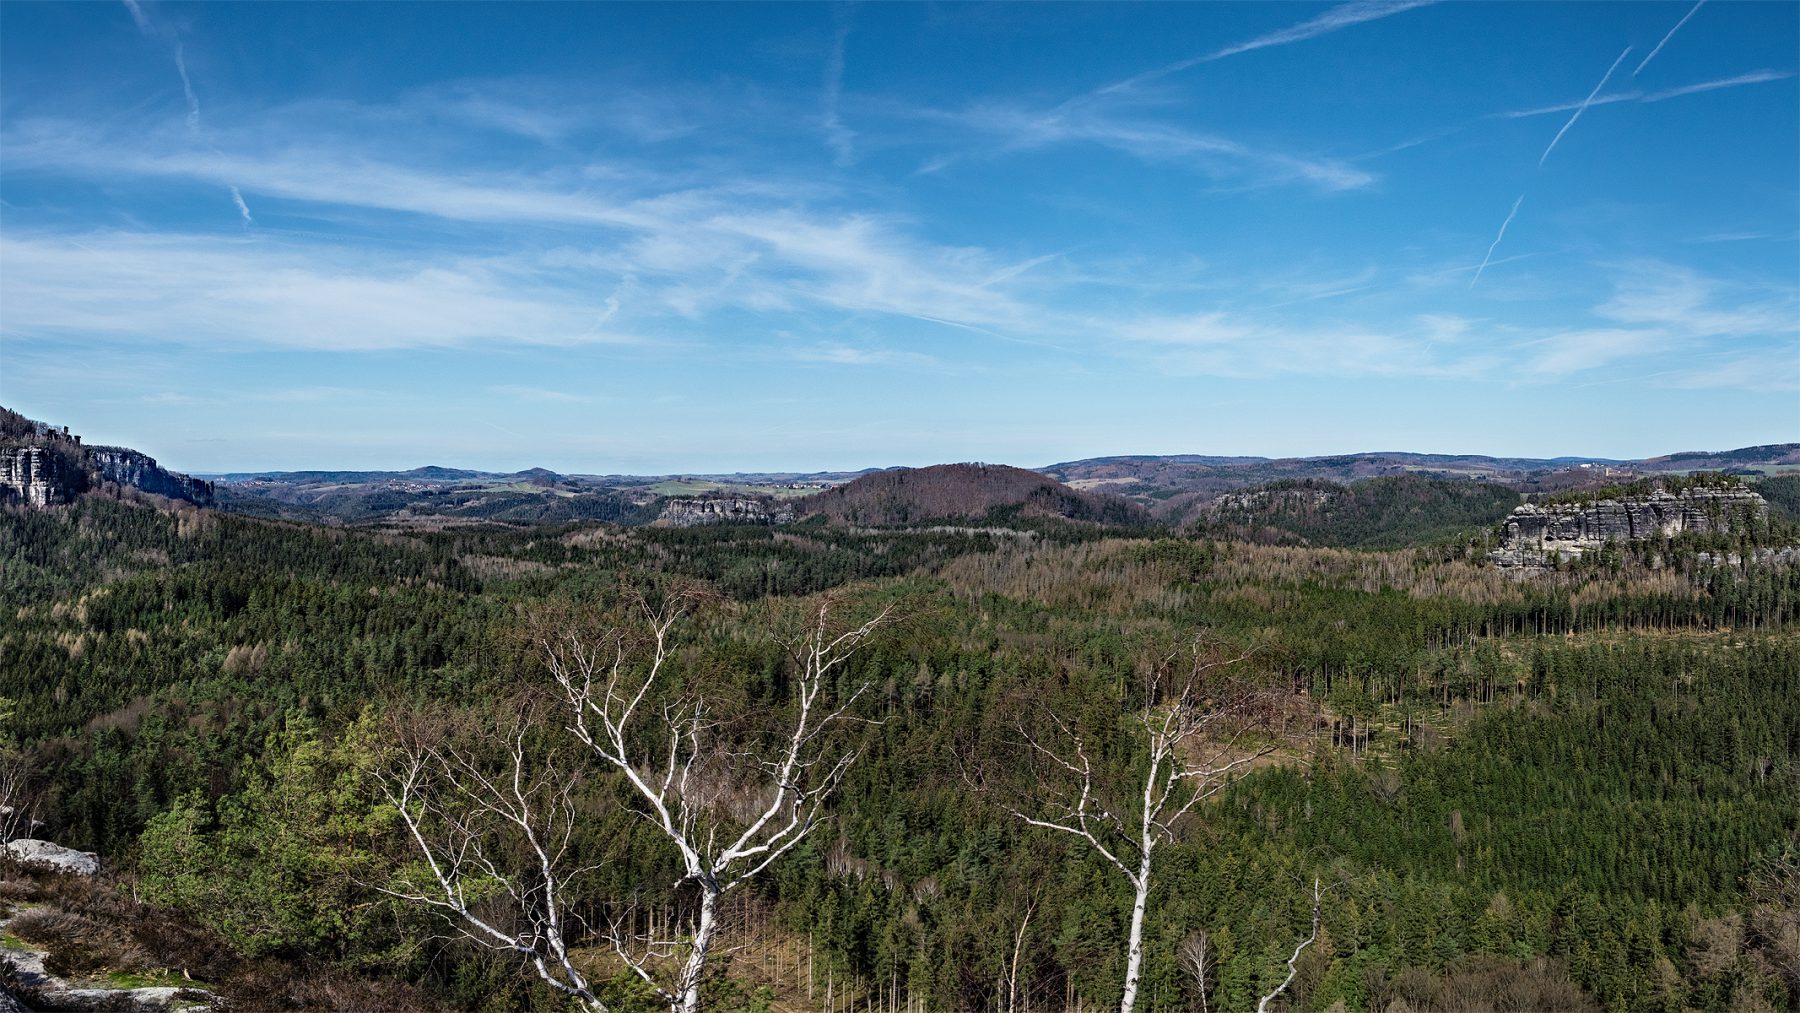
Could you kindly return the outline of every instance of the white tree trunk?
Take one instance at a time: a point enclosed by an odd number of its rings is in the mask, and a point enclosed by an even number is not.
[[[697,1013],[700,1009],[700,984],[711,943],[717,930],[716,907],[721,894],[714,884],[702,880],[699,917],[691,950],[680,977],[679,1013]]]
[[[1141,857],[1137,876],[1134,882],[1135,894],[1129,933],[1127,962],[1121,1013],[1132,1013],[1136,1002],[1143,952],[1143,927],[1150,884],[1152,848],[1147,841]]]

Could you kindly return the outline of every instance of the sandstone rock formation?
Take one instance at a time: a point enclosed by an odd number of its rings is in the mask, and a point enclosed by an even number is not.
[[[0,408],[0,502],[16,497],[33,507],[41,508],[71,501],[97,482],[108,482],[156,495],[206,506],[214,502],[214,483],[167,471],[146,454],[123,447],[84,447],[79,436]]]
[[[1678,535],[1684,532],[1732,531],[1763,516],[1768,504],[1757,494],[1742,487],[1700,487],[1674,494],[1658,489],[1638,497],[1595,500],[1591,502],[1547,505],[1525,504],[1516,508],[1503,524],[1500,545],[1489,557],[1498,566],[1512,568],[1539,568],[1561,559],[1574,559],[1611,541],[1625,542]]]
[[[780,500],[747,496],[705,496],[669,499],[664,505],[655,523],[662,526],[687,527],[710,524],[788,524],[796,518],[792,507]]]
[[[68,456],[52,446],[21,446],[0,449],[0,488],[18,496],[31,506],[43,507],[68,501],[87,487],[87,474],[72,462]]]
[[[200,505],[208,505],[214,500],[214,486],[212,482],[192,478],[184,474],[171,472],[159,466],[154,459],[140,452],[126,448],[110,447],[94,447],[89,449],[89,460],[98,471],[102,479],[172,499],[180,499]]]

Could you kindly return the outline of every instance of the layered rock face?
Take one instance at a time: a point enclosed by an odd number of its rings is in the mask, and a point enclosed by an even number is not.
[[[0,487],[18,496],[31,506],[42,507],[71,500],[87,487],[87,474],[71,463],[68,457],[51,447],[41,446],[25,446],[0,449]]]
[[[139,489],[152,494],[202,505],[210,505],[214,497],[214,483],[165,470],[154,459],[138,451],[114,447],[94,447],[89,449],[89,459],[103,480]]]
[[[1542,567],[1558,559],[1576,558],[1613,540],[1622,542],[1672,536],[1687,532],[1729,532],[1766,514],[1767,505],[1761,496],[1744,488],[1698,488],[1673,494],[1660,490],[1632,499],[1606,499],[1584,504],[1521,505],[1504,521],[1500,547],[1491,554],[1491,560],[1502,567]]]
[[[792,507],[777,500],[743,496],[674,498],[665,503],[655,523],[673,527],[686,527],[710,524],[788,524],[796,518]]]

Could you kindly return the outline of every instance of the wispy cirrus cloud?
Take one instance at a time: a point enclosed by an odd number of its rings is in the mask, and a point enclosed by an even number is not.
[[[254,224],[254,220],[239,188],[232,184],[229,189],[234,205],[238,211],[245,225]]]
[[[926,354],[895,349],[862,347],[835,342],[828,342],[792,350],[787,357],[799,362],[826,365],[863,367],[896,367],[901,366],[935,368],[941,366],[939,359]]]
[[[845,53],[850,30],[849,14],[845,8],[833,7],[835,27],[833,41],[827,57],[823,95],[822,123],[827,146],[833,151],[835,163],[840,166],[849,165],[855,158],[855,133],[843,124],[839,108],[845,67]]]
[[[1184,165],[1224,183],[1258,186],[1300,183],[1328,192],[1361,189],[1377,182],[1378,175],[1342,159],[1285,152],[1251,145],[1220,135],[1151,120],[1108,103],[1067,104],[1049,109],[994,102],[956,110],[914,110],[911,115],[960,128],[992,139],[1000,145],[985,154],[1039,150],[1061,145],[1090,144],[1116,151],[1143,162]],[[932,167],[933,171],[944,167],[945,161]]]
[[[7,276],[5,333],[16,338],[79,334],[129,340],[238,347],[269,346],[349,351],[462,345],[487,342],[557,344],[634,342],[633,336],[594,330],[595,307],[578,292],[519,276],[511,263],[448,259],[407,260],[261,241],[223,241],[213,236],[94,232],[69,235],[14,233],[0,238],[0,270]]]
[[[587,395],[528,385],[502,384],[488,388],[492,392],[511,399],[534,402],[547,402],[571,404],[592,402],[593,398]]]
[[[1102,259],[937,241],[908,214],[872,211],[834,187],[767,175],[744,179],[716,173],[701,186],[621,160],[507,169],[435,166],[385,141],[310,135],[303,146],[271,146],[251,135],[219,132],[217,148],[198,149],[173,132],[112,133],[45,120],[22,120],[3,127],[9,173],[70,174],[118,184],[241,186],[257,197],[263,220],[328,215],[341,233],[332,238],[287,236],[265,226],[249,237],[14,230],[0,250],[6,263],[7,331],[48,336],[78,332],[175,342],[342,350],[517,344],[633,343],[643,352],[702,343],[720,320],[771,319],[805,334],[782,357],[836,366],[927,365],[935,361],[881,334],[853,343],[818,337],[846,318],[897,334],[919,333],[913,321],[1065,354],[1109,354],[1192,373],[1228,376],[1478,376],[1498,368],[1492,345],[1450,339],[1443,327],[1364,311],[1361,297],[1379,273],[1317,265],[1308,282],[1185,266],[1180,279],[1144,277],[1143,265],[1107,270]],[[1142,157],[1214,158],[1221,179],[1300,172],[1279,157],[1225,139],[1126,120],[1120,108],[1068,110],[1046,118],[1019,107],[988,106],[974,112],[985,132],[1025,147],[1082,141],[1118,145]],[[1618,316],[1650,309],[1625,299],[1585,331],[1662,332],[1671,325]],[[1525,374],[1552,378],[1586,366],[1573,354]],[[499,235],[514,252],[453,255],[432,250],[491,247]],[[1351,185],[1373,177],[1338,179],[1323,161],[1318,180]],[[822,323],[807,331],[793,316]]]
[[[1662,363],[1671,385],[1720,386],[1727,377],[1749,380],[1741,371],[1694,365],[1728,355],[1736,361],[1785,362],[1762,376],[1755,389],[1785,388],[1800,380],[1800,292],[1723,281],[1680,266],[1653,260],[1616,265],[1612,295],[1590,309],[1597,326],[1560,330],[1529,342],[1523,361],[1531,372],[1544,377],[1560,377],[1633,363]],[[1692,384],[1687,378],[1711,371],[1712,381]],[[1719,339],[1732,342],[1722,350]]]

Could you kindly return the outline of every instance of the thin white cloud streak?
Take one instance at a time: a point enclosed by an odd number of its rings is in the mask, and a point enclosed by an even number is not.
[[[191,132],[198,132],[200,125],[200,106],[192,85],[186,65],[183,46],[177,42],[174,47],[174,60],[182,85],[188,108],[186,123]]]
[[[200,125],[200,106],[186,65],[183,45],[173,32],[165,30],[149,17],[137,0],[122,0],[125,6],[141,34],[147,38],[164,42],[168,46],[181,83],[188,110],[186,120],[189,131],[197,133]]]
[[[1542,166],[1557,144],[1575,123],[1604,87],[1619,65],[1632,49],[1628,45],[1615,60],[1598,84],[1575,110],[1571,117],[1557,133],[1543,153],[1538,164]]]
[[[1502,241],[1507,230],[1522,205],[1524,194],[1521,194],[1515,201],[1487,251],[1481,264],[1476,270],[1474,277],[1471,279],[1469,287],[1471,291],[1491,262],[1494,253]]]
[[[1730,77],[1646,93],[1640,90],[1633,90],[1600,95],[1584,104],[1589,107],[1626,102],[1653,103],[1684,96],[1755,84],[1784,80],[1794,77],[1794,72],[1762,69]],[[1583,108],[1584,102],[1568,102],[1559,104],[1493,114],[1501,118],[1516,119],[1571,111]]]
[[[592,397],[556,390],[525,385],[506,384],[489,387],[492,392],[514,399],[535,402],[574,403],[585,403],[593,401]]]
[[[1569,112],[1595,106],[1600,106],[1631,101],[1641,101],[1645,93],[1635,90],[1593,97],[1585,101],[1574,101],[1539,107],[1502,112],[1494,115],[1500,118],[1511,119],[1529,118],[1544,115]]]
[[[1100,88],[1092,94],[1103,95],[1130,90],[1149,82],[1206,63],[1251,51],[1305,41],[1364,23],[1432,4],[1436,0],[1357,0],[1333,8],[1307,21],[1202,55],[1175,62]]]
[[[1633,72],[1633,78],[1641,73],[1660,52],[1680,29],[1704,4],[1706,0],[1698,0],[1695,4],[1669,31],[1637,67]]]
[[[1361,0],[1343,4],[1305,22],[1241,43],[1221,49],[1209,55],[1206,60],[1216,60],[1254,50],[1309,40],[1363,23],[1384,18],[1431,4],[1434,0]]]
[[[122,0],[125,6],[142,34],[149,36],[154,32],[150,21],[137,0]]]
[[[1329,192],[1359,189],[1376,183],[1378,176],[1339,159],[1304,156],[1253,147],[1226,137],[1111,115],[1093,102],[1042,110],[996,104],[976,106],[962,111],[914,110],[913,115],[997,137],[1004,151],[1027,151],[1064,144],[1088,143],[1106,147],[1144,162],[1185,164],[1209,176],[1229,183],[1247,180],[1253,185],[1302,182]],[[949,163],[941,161],[920,171],[936,171]]]
[[[1787,71],[1759,70],[1733,77],[1678,87],[1646,95],[1640,100],[1646,103],[1660,102],[1668,99],[1746,85],[1783,80],[1794,77],[1794,73]]]
[[[232,184],[229,188],[232,199],[246,226],[254,224],[254,219],[238,187]]]
[[[834,163],[840,167],[850,165],[854,160],[854,145],[855,133],[843,125],[839,109],[843,76],[845,68],[845,51],[850,28],[847,14],[834,10],[834,18],[837,22],[833,43],[826,61],[822,117],[826,143],[834,153]]]
[[[826,343],[817,346],[795,350],[789,354],[789,358],[803,363],[859,367],[870,366],[885,367],[904,366],[926,368],[938,368],[941,364],[934,357],[920,353],[883,349],[869,349],[837,343]]]
[[[1800,342],[1767,354],[1745,356],[1709,369],[1671,371],[1678,378],[1665,385],[1673,387],[1691,389],[1704,388],[1723,388],[1767,392],[1781,392],[1800,391]]]

